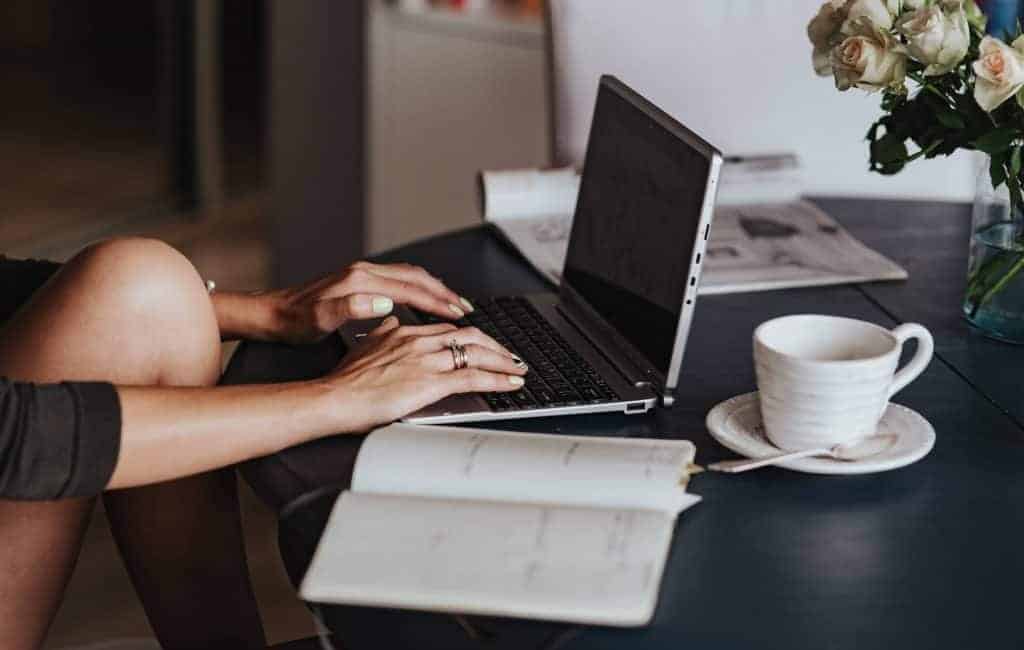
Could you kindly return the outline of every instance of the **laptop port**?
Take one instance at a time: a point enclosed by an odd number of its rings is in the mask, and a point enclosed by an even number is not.
[[[633,403],[626,404],[626,413],[634,412],[643,411],[645,410],[645,406],[643,402],[637,402]]]

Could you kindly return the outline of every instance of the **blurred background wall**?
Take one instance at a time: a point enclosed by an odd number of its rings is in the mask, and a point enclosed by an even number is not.
[[[8,255],[65,257],[90,240],[119,233],[140,232],[167,236],[205,260],[204,243],[223,221],[246,221],[245,230],[265,239],[265,250],[227,264],[231,280],[248,274],[256,282],[290,282],[335,268],[361,255],[453,227],[469,225],[478,217],[473,176],[479,168],[545,164],[549,160],[545,42],[540,4],[535,0],[485,0],[444,2],[207,0],[9,0],[0,7],[0,66],[8,104],[0,128],[0,248]],[[238,270],[242,263],[261,269]]]
[[[34,256],[64,259],[87,242],[114,234],[143,233],[164,236],[203,257],[201,241],[223,217],[219,210],[228,196],[236,208],[231,215],[253,221],[254,203],[265,190],[264,144],[266,131],[267,48],[266,9],[263,0],[178,1],[174,0],[11,0],[0,5],[0,77],[3,81],[4,110],[0,130],[0,252],[13,256]],[[262,282],[267,274],[257,268],[251,272]]]

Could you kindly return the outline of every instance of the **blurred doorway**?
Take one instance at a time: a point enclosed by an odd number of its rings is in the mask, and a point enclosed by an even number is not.
[[[83,241],[116,233],[140,221],[196,215],[212,188],[202,186],[204,165],[213,165],[214,193],[240,193],[261,186],[264,117],[265,40],[263,1],[259,0],[5,0],[0,7],[0,77],[4,86],[4,119],[0,121],[0,253],[45,249],[37,244],[54,240]]]

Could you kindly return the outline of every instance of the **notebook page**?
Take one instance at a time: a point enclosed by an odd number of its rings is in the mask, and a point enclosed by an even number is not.
[[[299,592],[309,601],[496,615],[614,625],[642,625],[651,619],[673,530],[673,518],[665,513],[635,510],[578,508],[344,493],[339,499]]]
[[[353,492],[574,505],[614,508],[638,508],[660,510],[675,514],[699,501],[699,497],[686,492],[681,481],[694,457],[695,448],[690,441],[591,437],[531,434],[451,427],[395,424],[373,432],[361,447],[352,479]]]

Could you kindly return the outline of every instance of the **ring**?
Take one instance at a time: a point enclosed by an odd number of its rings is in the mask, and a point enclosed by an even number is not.
[[[453,357],[454,370],[460,370],[468,367],[468,354],[465,346],[459,344],[453,338],[448,345]]]

